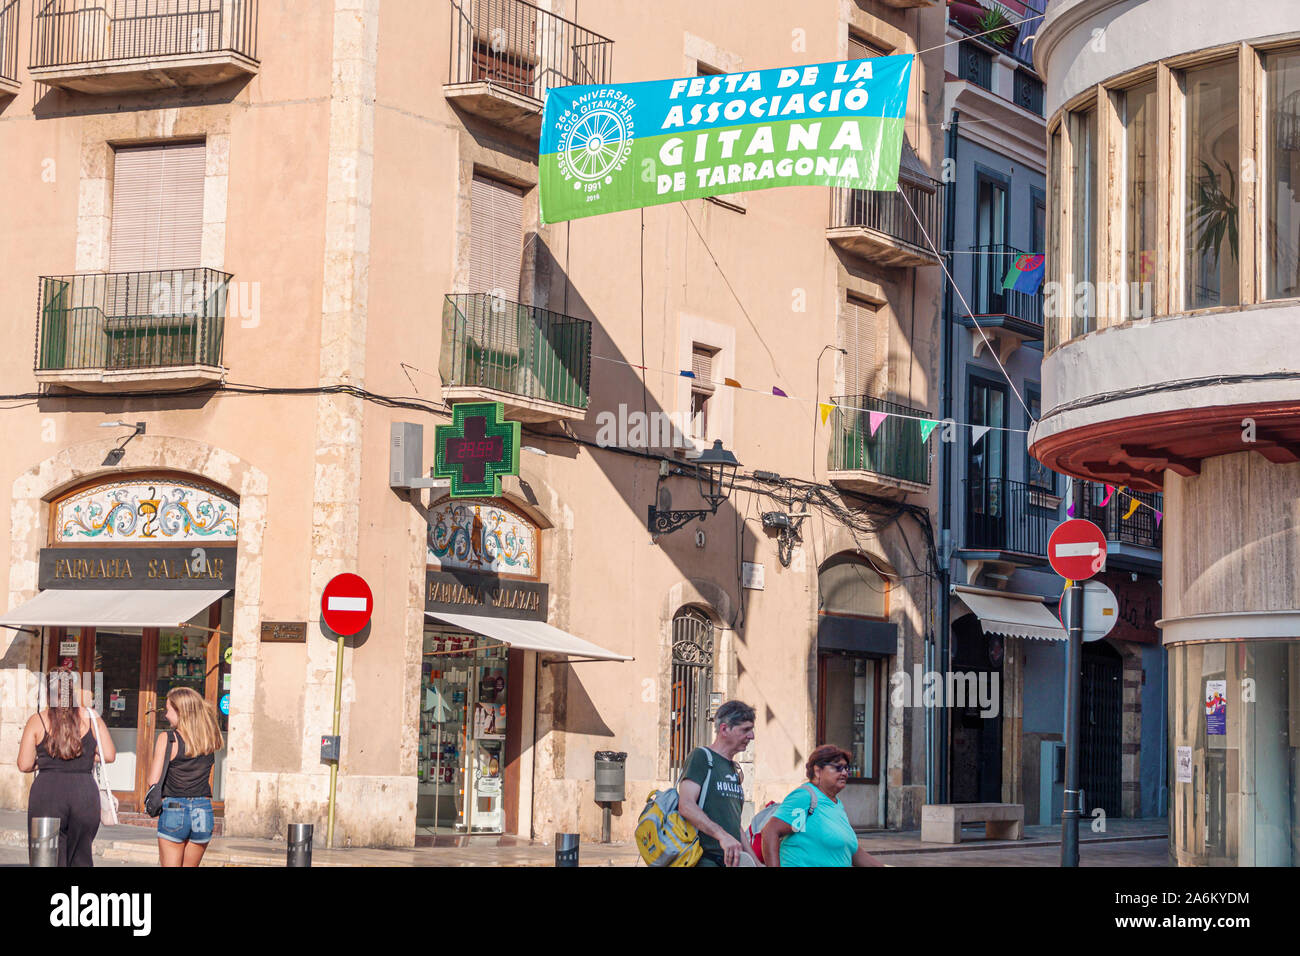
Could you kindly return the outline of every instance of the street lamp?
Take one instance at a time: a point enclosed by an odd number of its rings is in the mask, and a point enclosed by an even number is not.
[[[735,477],[740,464],[734,455],[723,447],[721,440],[715,440],[712,447],[705,450],[694,460],[699,495],[711,506],[707,509],[661,511],[652,503],[648,511],[648,529],[655,535],[667,534],[680,528],[697,518],[701,521],[710,514],[715,514],[719,506],[730,497]]]

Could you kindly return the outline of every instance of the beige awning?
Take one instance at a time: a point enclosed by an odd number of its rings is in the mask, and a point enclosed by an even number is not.
[[[427,617],[507,644],[518,649],[535,651],[539,653],[569,657],[577,657],[611,661],[630,661],[635,658],[615,653],[543,622],[516,620],[492,616],[426,612]]]
[[[1060,621],[1043,605],[1042,596],[991,591],[955,585],[951,592],[979,618],[984,633],[1012,637],[1066,641],[1068,636]]]
[[[0,625],[25,626],[127,628],[177,627],[227,594],[230,590],[129,590],[107,589],[98,590],[52,589],[43,592],[0,618]]]

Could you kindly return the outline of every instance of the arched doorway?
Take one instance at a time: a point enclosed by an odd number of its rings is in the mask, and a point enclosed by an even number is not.
[[[690,753],[708,742],[708,721],[713,682],[715,641],[715,627],[710,617],[699,607],[687,606],[678,611],[672,620],[670,746],[670,769],[674,779],[680,774]]]

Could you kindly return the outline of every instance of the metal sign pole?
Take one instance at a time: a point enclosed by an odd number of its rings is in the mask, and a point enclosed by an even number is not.
[[[338,638],[332,733],[336,737],[340,735],[341,715],[341,699],[342,695],[345,637],[341,635]],[[331,762],[326,843],[326,848],[333,848],[338,766],[341,753]]]
[[[1066,699],[1066,756],[1060,866],[1076,868],[1079,864],[1078,826],[1080,817],[1079,794],[1079,760],[1081,677],[1081,659],[1084,613],[1084,588],[1081,582],[1073,582],[1067,594],[1069,612]],[[1073,483],[1073,501],[1075,515],[1083,515],[1086,483],[1076,479]]]

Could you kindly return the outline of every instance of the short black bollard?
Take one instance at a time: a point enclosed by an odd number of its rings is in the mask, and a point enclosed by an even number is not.
[[[61,824],[61,819],[56,817],[35,817],[30,820],[29,839],[29,865],[33,867],[58,867],[58,849]]]
[[[289,826],[287,841],[287,867],[312,867],[312,846],[314,826],[310,824],[295,823]]]
[[[580,835],[575,833],[557,833],[555,837],[555,867],[579,867],[579,853]]]

